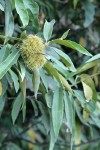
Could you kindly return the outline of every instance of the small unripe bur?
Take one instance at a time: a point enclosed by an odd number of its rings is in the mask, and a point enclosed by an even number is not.
[[[34,69],[43,67],[43,65],[44,65],[46,61],[45,54],[45,46],[41,38],[35,35],[28,35],[26,39],[24,40],[23,41],[22,45],[20,49],[22,58],[23,58],[23,60],[26,65],[30,70],[34,70]]]

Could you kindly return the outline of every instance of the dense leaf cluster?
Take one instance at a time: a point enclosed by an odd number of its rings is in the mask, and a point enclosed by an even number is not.
[[[100,67],[100,43],[99,36],[100,27],[99,29],[100,21],[100,4],[99,0],[72,0],[74,1],[66,0],[8,0],[1,0],[0,3],[0,150],[44,150],[42,149],[50,150],[67,150],[75,148],[82,150],[88,149],[89,150],[99,149],[100,145]],[[31,70],[24,64],[28,59],[28,63],[33,61],[21,56],[21,50],[23,41],[27,41],[27,36],[32,34],[35,35],[43,40],[43,43],[45,51],[41,52],[39,45],[36,41],[35,45],[29,43],[24,44],[30,47],[23,50],[30,50],[34,47],[34,55],[40,56],[45,57],[46,61],[43,67],[36,63],[38,67],[32,70]],[[39,53],[35,54],[35,47],[37,52],[39,51]]]

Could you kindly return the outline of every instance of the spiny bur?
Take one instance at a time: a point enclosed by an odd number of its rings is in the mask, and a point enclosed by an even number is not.
[[[24,39],[22,45],[20,49],[21,55],[23,59],[23,60],[27,67],[31,70],[37,69],[43,67],[43,65],[44,65],[46,61],[45,54],[45,46],[41,38],[35,35],[28,35],[26,39]]]

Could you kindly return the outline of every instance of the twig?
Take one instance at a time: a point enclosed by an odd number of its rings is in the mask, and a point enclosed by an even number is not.
[[[16,37],[12,37],[1,35],[0,34],[0,38],[5,38],[3,39],[7,38],[12,40],[16,40],[21,41],[21,39]]]
[[[44,146],[43,147],[48,145],[50,143],[46,142],[48,143],[45,142],[45,143],[34,142],[25,138],[20,136],[21,137],[16,138],[24,141],[25,141],[34,145],[40,146]],[[84,145],[85,145],[96,142],[100,140],[100,137],[93,139],[86,142],[75,145],[72,146],[74,147],[80,147]],[[70,145],[65,144],[55,143],[55,145],[66,147],[70,147]]]
[[[96,76],[100,74],[100,72],[96,73],[92,75],[89,76],[89,77],[82,79],[84,80],[79,81],[72,85],[71,86],[71,87],[75,86],[83,81],[85,81],[90,78],[94,78],[92,77]]]

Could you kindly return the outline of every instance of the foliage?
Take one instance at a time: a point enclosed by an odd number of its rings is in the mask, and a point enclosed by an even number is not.
[[[100,4],[99,1],[83,0],[85,1],[75,0],[71,1],[67,0],[53,0],[49,1],[43,0],[8,0],[1,0],[0,3],[0,45],[0,114],[0,128],[1,132],[0,141],[0,149],[5,150],[13,149],[16,150],[25,149],[41,150],[46,149],[53,150],[59,150],[72,149],[76,147],[81,150],[99,148],[100,144],[100,135],[98,131],[100,130],[100,81],[100,56],[99,52],[100,48],[99,33],[99,19],[100,21],[99,8]],[[29,65],[35,66],[29,58],[27,59],[28,55],[32,57],[37,54],[29,52],[34,49],[38,50],[39,44],[27,43],[27,38],[29,34],[37,35],[32,37],[38,37],[43,40],[45,47],[45,52],[40,50],[37,57],[38,60],[39,56],[45,57],[46,61],[43,67],[39,64],[37,68],[31,70],[23,63],[28,61]],[[24,48],[27,52],[27,56],[24,50],[24,57],[21,56],[21,51],[23,40],[29,48]]]

